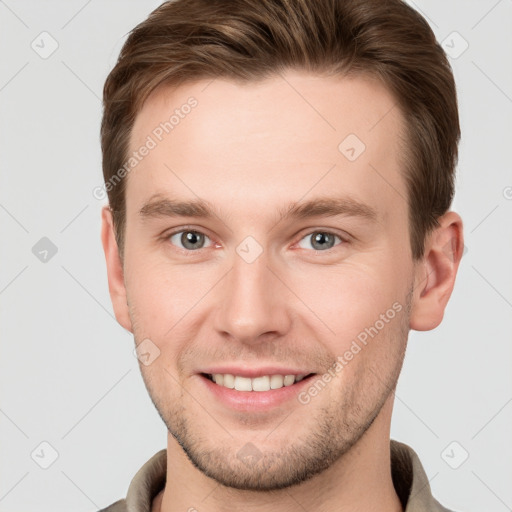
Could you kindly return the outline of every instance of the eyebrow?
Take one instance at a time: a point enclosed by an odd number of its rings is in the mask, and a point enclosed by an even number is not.
[[[377,211],[370,206],[348,197],[339,198],[325,197],[302,202],[294,202],[285,207],[278,210],[278,222],[288,219],[302,219],[320,216],[335,216],[339,215],[362,218],[375,223],[378,218]],[[178,217],[188,217],[210,219],[219,216],[216,209],[207,201],[201,199],[186,201],[176,200],[155,196],[142,206],[138,214],[143,218]]]

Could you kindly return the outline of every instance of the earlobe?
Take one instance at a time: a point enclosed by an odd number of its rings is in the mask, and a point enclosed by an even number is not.
[[[101,238],[106,260],[109,290],[110,295],[115,315],[118,322],[128,331],[133,332],[127,302],[126,288],[125,288],[123,264],[120,257],[117,243],[115,237],[112,216],[109,206],[104,206],[102,210],[102,219]]]
[[[443,215],[439,220],[439,225],[426,240],[424,257],[416,266],[414,296],[410,319],[410,328],[419,331],[431,330],[437,327],[442,321],[445,309],[454,287],[457,272],[463,251],[463,226],[461,217],[456,212],[450,211]]]

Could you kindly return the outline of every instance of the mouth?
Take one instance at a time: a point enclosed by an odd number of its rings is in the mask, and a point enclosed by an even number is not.
[[[282,375],[278,374],[264,375],[252,378],[238,375],[217,373],[216,374],[202,373],[200,375],[220,387],[240,392],[251,393],[260,393],[275,391],[285,388],[292,387],[301,382],[308,380],[316,374],[312,373],[306,374],[292,374]]]
[[[221,365],[198,369],[196,375],[207,399],[213,405],[222,407],[224,411],[256,415],[261,419],[267,413],[272,415],[281,414],[287,409],[303,405],[299,398],[302,391],[311,385],[312,380],[318,375],[298,366],[277,366],[272,364],[255,366],[225,363]]]

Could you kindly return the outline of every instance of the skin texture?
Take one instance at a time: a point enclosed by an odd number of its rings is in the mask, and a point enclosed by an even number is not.
[[[106,256],[110,293],[118,322],[133,333],[137,344],[148,338],[160,349],[160,356],[147,366],[140,364],[146,387],[168,430],[167,486],[153,503],[153,510],[227,510],[298,510],[402,510],[390,476],[389,434],[394,391],[403,360],[409,329],[430,330],[441,322],[462,254],[462,220],[452,211],[440,218],[440,225],[427,239],[424,259],[412,261],[409,236],[407,195],[400,162],[403,119],[393,97],[381,83],[367,77],[323,77],[295,71],[263,81],[244,85],[218,79],[155,90],[137,116],[131,139],[131,152],[142,146],[155,128],[193,95],[198,105],[138,163],[128,176],[126,192],[127,217],[124,262],[119,257],[108,206],[103,211],[102,239]],[[225,363],[249,368],[267,365],[284,365],[324,375],[359,335],[396,304],[399,310],[307,405],[293,399],[268,412],[235,411],[219,402],[205,387],[197,372],[206,366]],[[279,220],[279,213],[290,203],[335,197],[351,198],[376,210],[376,220],[344,215]],[[216,209],[213,218],[141,216],[140,209],[154,197],[184,200],[206,199]],[[350,134],[356,134],[367,148],[352,162],[337,147]],[[205,235],[203,246],[188,251],[179,236],[169,236],[180,229],[192,229]],[[248,264],[235,249],[248,236],[254,237],[263,252]],[[250,442],[261,455],[256,463],[248,464],[236,456]],[[328,252],[313,241],[315,232],[338,235]]]

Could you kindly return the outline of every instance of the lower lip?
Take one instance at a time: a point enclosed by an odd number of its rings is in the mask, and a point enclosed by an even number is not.
[[[203,375],[199,375],[200,379],[211,393],[220,401],[225,405],[233,409],[241,411],[249,412],[253,411],[257,412],[270,410],[295,398],[298,402],[297,396],[300,391],[309,384],[309,382],[314,375],[313,374],[290,386],[284,386],[280,388],[267,391],[239,391],[222,386],[215,383]]]

